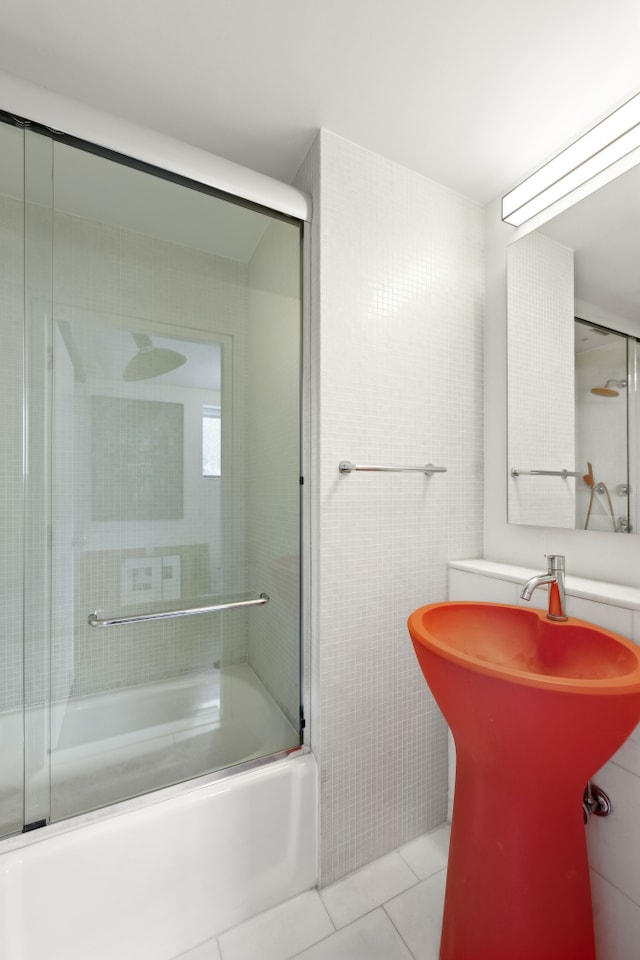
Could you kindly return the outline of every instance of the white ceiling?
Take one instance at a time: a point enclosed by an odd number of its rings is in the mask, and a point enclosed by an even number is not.
[[[182,0],[3,0],[0,16],[0,67],[9,73],[185,141],[279,179],[290,182],[319,127],[325,127],[483,203],[493,199],[640,89],[640,3],[632,0],[468,0]]]

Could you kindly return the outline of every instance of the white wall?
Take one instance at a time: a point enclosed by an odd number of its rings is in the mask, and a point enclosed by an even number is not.
[[[481,548],[481,356],[483,276],[481,210],[476,204],[404,168],[323,130],[300,171],[297,185],[314,193],[312,294],[312,387],[318,407],[313,441],[314,461],[313,653],[312,744],[320,765],[320,883],[327,884],[443,821],[446,814],[446,739],[444,723],[421,675],[406,629],[407,615],[419,605],[446,597],[446,560],[452,557],[479,555]],[[366,464],[443,464],[449,472],[428,479],[422,474],[338,473],[338,462],[344,459]]]

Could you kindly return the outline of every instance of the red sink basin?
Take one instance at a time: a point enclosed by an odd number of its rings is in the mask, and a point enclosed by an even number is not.
[[[415,645],[419,645],[467,670],[499,678],[506,682],[595,695],[640,690],[640,648],[624,638],[585,622],[572,618],[561,623],[547,620],[542,610],[487,603],[465,602],[433,603],[418,610],[409,617],[409,630]]]

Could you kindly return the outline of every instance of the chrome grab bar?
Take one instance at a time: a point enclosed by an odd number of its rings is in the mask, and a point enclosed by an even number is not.
[[[566,468],[558,471],[533,469],[529,470],[525,470],[514,467],[510,472],[512,477],[516,478],[522,475],[555,476],[565,479],[569,477],[579,477],[583,475],[580,471],[568,471]]]
[[[264,591],[257,598],[240,601],[235,601],[205,606],[137,615],[105,619],[99,618],[97,611],[88,616],[88,624],[92,627],[103,627],[141,622],[182,617],[228,610],[232,609],[262,605],[269,602],[270,598]]]
[[[430,463],[423,466],[418,466],[414,467],[408,466],[394,467],[384,466],[356,465],[349,461],[344,460],[339,463],[339,472],[344,475],[356,471],[393,472],[420,472],[430,476],[434,473],[440,473],[447,472],[447,467],[435,466]]]

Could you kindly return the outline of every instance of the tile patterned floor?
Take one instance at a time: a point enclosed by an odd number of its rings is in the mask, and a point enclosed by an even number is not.
[[[308,891],[234,928],[182,955],[175,960],[437,960],[449,837],[449,825],[444,825],[321,891]]]

